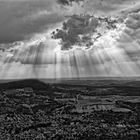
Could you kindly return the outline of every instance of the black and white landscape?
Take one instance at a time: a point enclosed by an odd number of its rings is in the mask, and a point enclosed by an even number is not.
[[[0,0],[0,140],[140,140],[140,0]]]

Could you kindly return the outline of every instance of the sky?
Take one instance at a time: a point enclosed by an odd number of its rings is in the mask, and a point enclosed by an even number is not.
[[[68,0],[0,0],[0,79],[12,79],[35,78],[65,78],[96,77],[100,76],[115,77],[140,76],[140,0],[73,0],[73,3]],[[73,15],[81,16],[90,15],[89,23],[83,29],[78,22],[74,20]],[[109,24],[105,19],[113,21],[115,22],[110,25],[115,25],[115,28],[107,28]],[[80,33],[75,32],[78,30],[73,30],[74,25],[80,29]],[[69,30],[63,29],[64,22],[66,23]],[[84,36],[88,38],[85,43],[83,40]],[[60,31],[65,34],[58,37]],[[53,32],[55,32],[55,38],[51,37]],[[104,18],[103,22],[98,18]],[[86,48],[87,43],[91,44]]]

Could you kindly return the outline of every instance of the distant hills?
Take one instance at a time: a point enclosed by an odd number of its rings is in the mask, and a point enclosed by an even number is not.
[[[39,80],[35,79],[26,79],[24,80],[12,81],[4,83],[0,83],[0,89],[16,89],[20,88],[31,87],[33,89],[37,90],[44,89],[45,90],[50,88],[49,84],[47,84]]]
[[[84,85],[84,86],[88,86],[101,88],[106,87],[140,87],[140,80],[137,80],[139,79],[134,77],[132,78],[117,78],[113,77],[111,78],[99,77],[101,78],[95,77],[97,78],[87,79],[86,78],[80,79],[46,79],[33,79],[15,80],[1,80],[0,83],[0,89],[16,89],[20,88],[31,87],[32,89],[39,90],[50,90],[52,88],[51,84],[64,86],[66,85],[69,86],[80,86],[80,87]]]

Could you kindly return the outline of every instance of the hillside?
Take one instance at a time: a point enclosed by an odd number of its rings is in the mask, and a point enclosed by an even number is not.
[[[12,81],[14,82],[2,83],[0,85],[0,89],[15,89],[20,88],[31,87],[32,89],[39,90],[41,89],[46,90],[50,88],[49,84],[45,84],[45,83],[40,81],[36,79],[26,79],[27,80]]]

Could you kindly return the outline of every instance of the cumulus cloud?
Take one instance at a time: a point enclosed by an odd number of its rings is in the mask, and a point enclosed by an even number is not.
[[[66,50],[70,49],[74,47],[74,45],[79,46],[82,48],[89,48],[93,46],[95,41],[97,40],[107,32],[118,27],[115,25],[119,23],[118,22],[117,19],[113,19],[108,17],[95,17],[91,15],[87,14],[88,15],[72,15],[67,21],[63,23],[62,29],[57,29],[56,31],[52,32],[52,38],[57,39],[61,39],[61,43],[62,47],[61,48],[62,50]]]
[[[129,61],[136,62],[138,65],[138,63],[140,60],[140,12],[133,12],[132,10],[132,12],[128,14],[126,19],[124,23],[125,24],[125,28],[124,29],[120,36],[119,40],[118,41],[118,46],[123,49],[128,56],[129,57]]]
[[[133,39],[134,40],[139,40],[140,28],[140,12],[136,12],[138,13],[130,13],[127,17],[125,21],[125,24],[126,28],[125,26],[123,37],[126,38],[126,36],[127,36]],[[132,40],[131,41],[132,43]]]

